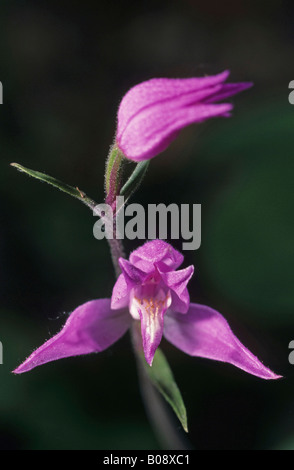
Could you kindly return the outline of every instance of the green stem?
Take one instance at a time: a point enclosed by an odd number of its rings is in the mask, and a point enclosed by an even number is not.
[[[111,254],[112,262],[114,267],[116,278],[121,274],[121,269],[118,261],[120,257],[125,257],[125,254],[123,244],[121,240],[117,239],[114,237],[113,239],[109,239],[107,240],[109,245]]]

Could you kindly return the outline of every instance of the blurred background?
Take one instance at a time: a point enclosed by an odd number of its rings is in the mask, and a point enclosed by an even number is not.
[[[124,93],[136,83],[154,77],[191,77],[231,70],[231,81],[254,81],[254,88],[232,99],[235,106],[232,118],[215,120],[185,129],[169,149],[153,160],[143,185],[132,201],[143,203],[202,203],[202,243],[199,250],[186,253],[186,264],[195,263],[196,271],[190,285],[191,300],[212,306],[224,314],[238,336],[268,367],[285,376],[281,381],[263,381],[230,366],[187,356],[163,340],[162,345],[183,395],[188,412],[190,445],[196,449],[294,449],[294,366],[288,363],[289,342],[294,339],[293,239],[294,109],[288,102],[288,83],[294,79],[294,2],[277,0],[196,1],[192,0],[97,2],[11,0],[0,2],[0,77],[4,91],[4,104],[0,106],[1,190],[0,219],[0,340],[3,345],[3,363],[0,367],[0,449],[159,449],[160,445],[146,417],[139,390],[135,363],[128,335],[103,353],[50,363],[27,374],[15,377],[10,372],[38,346],[61,328],[68,312],[87,300],[111,296],[114,275],[106,241],[97,241],[92,234],[94,219],[90,211],[77,201],[16,171],[8,165],[13,162],[47,173],[83,190],[97,201],[102,202],[105,159],[115,132],[117,107]],[[128,251],[138,246],[137,242],[127,242]]]

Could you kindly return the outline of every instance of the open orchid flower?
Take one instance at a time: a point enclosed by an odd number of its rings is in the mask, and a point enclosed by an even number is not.
[[[150,366],[156,350],[163,336],[172,344],[189,355],[201,357],[229,363],[251,374],[264,379],[276,379],[280,377],[267,368],[238,340],[221,314],[207,306],[190,303],[187,284],[193,273],[193,265],[177,271],[183,260],[183,255],[163,240],[153,240],[146,243],[131,253],[129,261],[120,257],[121,273],[114,287],[111,299],[92,300],[80,306],[71,313],[61,331],[46,342],[13,372],[23,373],[45,363],[62,358],[103,351],[125,334],[133,321],[141,321],[142,342],[146,360]]]
[[[216,75],[199,78],[178,79],[156,78],[140,83],[129,90],[121,101],[118,112],[117,121],[116,144],[126,158],[137,162],[150,159],[166,149],[169,145],[178,135],[181,129],[193,123],[199,123],[213,117],[228,117],[233,107],[231,103],[217,103],[220,101],[230,97],[252,86],[252,83],[224,83],[229,75],[229,70]]]

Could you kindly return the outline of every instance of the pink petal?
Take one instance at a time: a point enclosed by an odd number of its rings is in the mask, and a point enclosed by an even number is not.
[[[131,318],[127,311],[123,310],[110,311],[110,299],[100,299],[87,302],[80,306],[72,312],[61,331],[46,342],[34,352],[16,369],[13,372],[17,374],[29,371],[37,366],[59,359],[74,356],[103,351],[119,339],[128,329],[131,322]]]
[[[241,82],[237,83],[233,83],[223,84],[218,91],[204,99],[205,103],[211,103],[219,101],[225,99],[245,90],[251,88],[254,84],[250,82],[245,82],[239,83]]]
[[[162,270],[167,269],[177,269],[182,263],[184,259],[183,255],[166,242],[157,238],[156,240],[149,241],[131,253],[130,258],[130,262],[135,266],[146,273],[150,273],[154,271],[154,263],[160,263],[160,267]]]
[[[142,110],[136,115],[125,129],[123,133],[117,140],[118,145],[126,157],[135,161],[140,161],[150,159],[166,149],[173,140],[177,137],[180,130],[185,127],[193,123],[198,123],[210,118],[225,115],[234,107],[230,104],[208,104],[196,103],[193,105],[183,105],[181,98],[180,100],[170,103],[165,103],[165,105],[157,104]]]
[[[115,284],[112,292],[111,303],[111,309],[117,310],[128,306],[129,300],[129,295],[130,289],[127,284],[125,278],[124,274],[120,274]]]
[[[276,379],[282,377],[277,375],[263,365],[237,338],[233,333],[224,317],[218,312],[207,306],[196,304],[191,304],[188,314],[184,315],[169,312],[165,317],[164,330],[164,335],[166,339],[178,348],[189,355],[206,358],[229,363],[251,374],[264,379]]]
[[[181,129],[193,123],[198,123],[213,117],[228,117],[232,108],[231,104],[213,104],[216,102],[236,94],[252,86],[252,83],[224,83],[229,75],[229,70],[217,75],[199,78],[179,79],[171,79],[163,78],[146,81],[135,86],[123,97],[118,112],[118,120],[116,136],[116,143],[126,157],[137,162],[155,157],[159,153],[165,150],[178,135]]]
[[[134,286],[139,284],[143,284],[148,276],[148,274],[137,267],[127,260],[123,258],[119,258],[119,264],[122,270],[122,273],[125,279],[126,283],[129,287],[134,287]]]
[[[177,271],[163,272],[159,271],[162,279],[166,286],[171,290],[172,299],[171,310],[181,313],[185,313],[188,311],[190,303],[189,293],[186,287],[193,274],[194,270],[194,266],[192,265],[184,269]]]
[[[151,367],[156,350],[160,343],[162,338],[164,321],[164,316],[171,303],[171,298],[169,292],[167,293],[155,284],[148,284],[132,290],[130,301],[130,312],[133,318],[140,318],[141,322],[141,330],[144,353],[147,362]]]
[[[164,312],[160,312],[153,317],[149,315],[143,310],[140,311],[141,327],[141,331],[143,344],[143,348],[146,361],[151,367],[155,353],[161,341],[163,333]]]
[[[119,107],[118,114],[118,123],[117,136],[120,138],[130,120],[134,118],[141,110],[158,103],[163,103],[167,101],[189,93],[209,88],[222,83],[229,77],[229,71],[225,71],[217,75],[198,78],[175,79],[161,78],[152,79],[141,83],[135,86],[128,91],[123,98]]]

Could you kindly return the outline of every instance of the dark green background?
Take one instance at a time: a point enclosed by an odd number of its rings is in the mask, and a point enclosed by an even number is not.
[[[190,284],[191,300],[215,307],[225,315],[241,340],[271,368],[286,377],[279,382],[267,382],[248,375],[230,366],[186,356],[164,341],[162,345],[181,389],[188,411],[191,445],[197,449],[294,449],[294,367],[288,363],[288,343],[294,339],[293,239],[294,109],[288,102],[288,84],[294,77],[294,9],[291,1],[151,1],[96,2],[11,0],[0,2],[0,76],[4,89],[4,104],[0,106],[1,186],[0,191],[0,337],[4,352],[4,364],[0,366],[0,448],[5,449],[157,449],[159,445],[146,418],[139,391],[135,366],[128,335],[102,354],[69,359],[49,364],[19,377],[10,373],[32,350],[60,329],[68,312],[88,300],[111,295],[114,277],[106,241],[96,241],[92,234],[94,219],[90,211],[74,200],[17,172],[8,165],[12,161],[47,173],[82,189],[99,202],[103,199],[104,162],[114,135],[117,106],[124,93],[136,83],[155,76],[182,77],[212,74],[230,68],[232,81],[254,81],[254,88],[234,98],[235,109],[232,118],[215,120],[185,129],[169,149],[153,161],[135,202],[202,203],[202,246],[197,252],[187,252],[185,264],[195,263],[195,275]],[[128,251],[139,244],[127,242]]]

